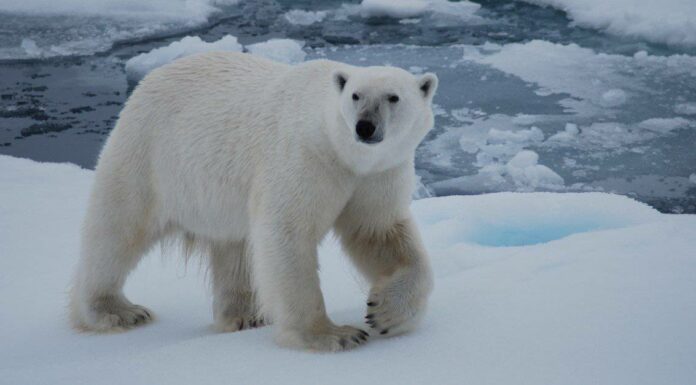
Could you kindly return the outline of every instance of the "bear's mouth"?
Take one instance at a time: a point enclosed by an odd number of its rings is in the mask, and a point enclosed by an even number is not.
[[[356,141],[366,144],[370,145],[374,145],[380,143],[383,139],[382,135],[377,136],[377,135],[367,138],[363,138],[356,134]]]

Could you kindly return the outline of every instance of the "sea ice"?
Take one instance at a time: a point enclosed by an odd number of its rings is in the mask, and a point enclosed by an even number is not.
[[[466,0],[456,2],[452,2],[445,0],[402,0],[398,1],[388,0],[363,0],[360,5],[359,12],[363,17],[390,17],[400,19],[408,19],[427,14],[444,15],[457,17],[463,19],[474,19],[478,17],[473,14],[480,9],[480,5]]]
[[[284,18],[290,23],[296,25],[306,26],[311,25],[315,23],[321,22],[327,15],[327,11],[314,11],[296,10],[292,10],[285,13]]]
[[[696,46],[696,23],[694,17],[696,13],[696,2],[689,0],[666,0],[660,1],[644,0],[524,0],[531,3],[553,6],[566,12],[576,24],[594,28],[618,35],[642,38],[652,42],[688,46]]]
[[[149,72],[161,66],[183,57],[198,53],[213,51],[228,51],[239,52],[243,49],[242,45],[238,43],[237,38],[231,35],[227,35],[216,42],[206,42],[202,40],[197,36],[188,36],[167,46],[156,48],[149,52],[138,55],[130,59],[126,63],[125,68],[129,82],[136,82],[143,78]]]
[[[306,54],[303,50],[303,43],[295,40],[287,39],[270,39],[270,40],[246,46],[246,48],[250,53],[268,58],[269,59],[289,64],[296,64],[304,61]]]

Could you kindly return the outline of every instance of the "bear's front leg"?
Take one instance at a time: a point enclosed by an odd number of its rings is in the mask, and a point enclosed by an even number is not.
[[[327,316],[318,276],[317,246],[318,240],[305,229],[296,219],[292,221],[277,220],[259,221],[252,230],[253,260],[253,276],[263,314],[269,314],[275,326],[274,332],[276,341],[282,346],[299,349],[307,349],[317,351],[336,351],[352,349],[367,341],[368,333],[350,326],[336,326]]]
[[[432,290],[432,275],[427,256],[414,221],[409,217],[382,228],[371,226],[347,225],[345,223],[337,228],[345,248],[359,269],[368,279],[372,285],[367,301],[367,309],[366,322],[381,335],[396,335],[413,329],[421,319],[424,313],[429,295]]]

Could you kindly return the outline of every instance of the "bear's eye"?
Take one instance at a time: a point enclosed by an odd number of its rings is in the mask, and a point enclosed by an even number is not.
[[[359,97],[357,93],[353,93],[352,95],[352,99],[355,101],[358,101],[359,99]]]
[[[391,95],[388,97],[388,101],[391,103],[397,103],[399,101],[399,97],[396,95]]]

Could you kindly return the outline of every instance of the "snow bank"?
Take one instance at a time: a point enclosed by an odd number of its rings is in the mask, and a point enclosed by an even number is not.
[[[157,248],[138,266],[125,290],[133,301],[152,307],[159,319],[149,326],[122,334],[98,335],[77,334],[66,325],[65,304],[67,285],[78,254],[78,234],[93,173],[68,164],[42,164],[0,155],[0,347],[0,377],[3,383],[100,384],[169,384],[270,383],[393,384],[416,383],[459,384],[686,384],[695,382],[696,325],[696,254],[696,216],[663,214],[625,197],[603,194],[508,193],[423,199],[412,206],[432,261],[437,281],[423,326],[410,335],[388,339],[375,338],[363,348],[349,353],[320,355],[281,349],[272,344],[270,327],[220,335],[211,331],[211,301],[202,272],[192,263],[186,268],[178,255],[165,255]],[[330,317],[340,323],[362,324],[366,289],[334,240],[329,237],[320,248],[322,284]]]
[[[692,0],[665,0],[661,1],[643,0],[523,0],[528,2],[543,5],[548,5],[565,11],[572,20],[579,25],[599,29],[617,35],[641,38],[652,42],[686,46],[696,46],[696,3]]]
[[[401,19],[417,17],[429,14],[447,15],[466,19],[475,17],[474,14],[480,8],[479,4],[474,3],[467,1],[451,2],[447,0],[402,0],[398,1],[388,0],[363,0],[360,5],[359,12],[364,17],[389,17]]]
[[[231,35],[227,35],[217,41],[208,43],[202,40],[197,36],[188,36],[167,46],[154,49],[148,52],[135,56],[126,62],[125,68],[129,82],[137,82],[154,69],[183,57],[198,53],[216,51],[222,51],[241,52],[244,47],[238,43],[237,38]],[[302,62],[306,55],[302,49],[303,43],[288,39],[272,39],[267,41],[250,45],[246,47],[250,53],[266,57],[273,60],[288,63],[295,63]]]

